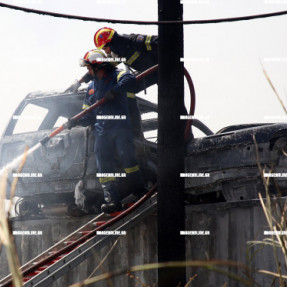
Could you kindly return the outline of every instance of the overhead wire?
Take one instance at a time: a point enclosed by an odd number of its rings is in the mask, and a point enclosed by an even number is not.
[[[179,21],[181,20],[169,21],[147,21],[125,20],[121,20],[101,18],[89,17],[74,15],[65,14],[40,10],[39,10],[12,5],[0,2],[0,7],[7,8],[40,15],[51,16],[61,18],[79,20],[86,21],[101,22],[105,22],[117,24],[125,24],[148,25],[159,25],[182,24],[210,24],[230,22],[234,22],[266,18],[286,15],[287,11],[282,11],[264,14],[251,15],[247,16],[238,17],[230,18],[224,18],[204,20],[187,20]]]

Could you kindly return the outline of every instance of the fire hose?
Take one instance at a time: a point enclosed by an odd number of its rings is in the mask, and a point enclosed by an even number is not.
[[[191,102],[189,116],[193,116],[194,115],[195,105],[195,92],[193,83],[191,78],[187,70],[184,67],[184,74],[188,83],[190,91]],[[92,105],[87,109],[79,113],[73,117],[71,119],[76,121],[83,117],[87,114],[91,112],[93,110],[106,102],[106,101],[105,97]],[[47,136],[41,140],[40,141],[41,144],[44,145],[52,138],[62,131],[68,127],[68,121],[53,131]],[[136,77],[136,81],[140,81],[144,78],[152,73],[156,72],[158,69],[158,65],[155,65],[137,76]],[[186,142],[188,138],[190,133],[191,127],[191,119],[188,119],[185,130],[185,140]]]

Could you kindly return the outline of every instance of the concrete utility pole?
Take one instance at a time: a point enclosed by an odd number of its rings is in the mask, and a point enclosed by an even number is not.
[[[184,121],[180,119],[180,115],[185,114],[184,101],[184,78],[183,63],[179,61],[183,56],[183,24],[169,25],[159,25],[159,48],[158,52],[159,56],[158,111],[158,167],[159,171],[158,178],[158,262],[179,261],[185,261],[185,237],[180,235],[180,231],[185,229],[184,188],[184,179],[180,177],[180,173],[184,171]],[[182,20],[183,8],[179,0],[158,0],[158,15],[159,21],[178,20]],[[159,269],[158,274],[158,287],[165,287],[169,286],[176,287],[181,282],[181,287],[186,283],[185,268],[178,268],[172,269]]]

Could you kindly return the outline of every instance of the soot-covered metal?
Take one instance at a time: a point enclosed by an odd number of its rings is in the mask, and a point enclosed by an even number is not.
[[[15,196],[26,199],[22,204],[22,211],[30,213],[38,209],[34,206],[43,207],[65,204],[73,204],[75,187],[81,179],[84,183],[84,187],[86,199],[86,208],[96,211],[103,199],[101,186],[96,175],[97,171],[94,149],[94,135],[91,127],[83,127],[79,126],[69,130],[64,130],[28,157],[21,172],[24,176],[19,178]],[[9,123],[3,135],[0,145],[0,163],[2,167],[24,152],[26,144],[30,148],[47,136],[53,128],[59,118],[65,121],[81,111],[85,90],[76,95],[52,92],[48,93],[36,92],[29,94],[19,105]],[[146,141],[135,140],[137,155],[146,181],[155,182],[156,166],[156,144]],[[29,103],[48,110],[37,130],[31,132],[13,133],[17,123],[16,117],[21,118],[21,114]],[[157,106],[144,100],[139,99],[139,105],[142,114],[157,110]],[[156,128],[156,119],[143,120],[143,131],[149,131]],[[16,167],[9,175],[7,191],[7,200],[10,196],[10,186],[17,169]],[[123,197],[125,196],[125,178],[120,178],[120,191]],[[120,167],[116,172],[124,172]]]
[[[184,172],[188,175],[185,179],[186,203],[204,203],[218,201],[235,201],[256,198],[259,191],[265,193],[258,167],[258,160],[266,172],[285,174],[287,158],[284,153],[287,149],[287,124],[253,124],[232,126],[224,128],[214,135],[201,121],[193,120],[194,125],[208,136],[194,139],[187,144],[186,151]],[[87,201],[93,205],[99,206],[102,200],[102,193],[100,184],[96,175],[97,171],[94,151],[94,139],[92,127],[79,127],[68,130],[64,130],[28,157],[22,172],[29,175],[41,174],[41,176],[35,176],[19,177],[15,196],[25,199],[24,211],[38,212],[51,206],[73,203],[75,187],[79,181],[83,180]],[[16,157],[24,153],[25,146],[32,147],[51,132],[60,117],[66,119],[80,112],[85,91],[81,91],[77,95],[53,92],[37,92],[31,93],[21,102],[13,115],[2,137],[0,144],[0,168],[4,166]],[[155,182],[157,174],[157,143],[142,139],[134,139],[137,156],[146,182]],[[20,117],[28,103],[48,110],[37,130],[33,131],[13,133],[17,122],[15,115]],[[284,176],[271,179],[270,191],[284,195],[287,188],[287,180]],[[138,97],[138,103],[141,115],[153,112],[157,114],[157,105]],[[142,120],[142,132],[156,131],[157,127],[157,117]],[[10,190],[13,174],[17,172],[17,167],[9,174],[7,192],[7,200],[10,196]],[[123,197],[125,196],[125,178],[120,178],[120,190]],[[257,159],[253,134],[257,143],[259,156]],[[203,174],[209,176],[192,176]],[[118,172],[123,172],[119,166]]]

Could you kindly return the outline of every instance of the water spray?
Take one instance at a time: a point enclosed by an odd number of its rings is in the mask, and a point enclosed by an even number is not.
[[[16,166],[19,165],[23,158],[23,155],[20,155],[12,161],[4,166],[0,171],[0,177],[4,175],[5,169],[8,173],[9,172]],[[27,156],[28,156],[38,149],[39,148],[40,148],[42,144],[39,142],[27,151]]]
[[[27,156],[28,156],[34,152],[42,146],[43,146],[52,138],[62,131],[67,128],[69,122],[68,121],[62,125],[58,128],[53,131],[47,136],[41,140],[35,145],[27,151]],[[87,109],[74,116],[72,119],[77,121],[78,120],[93,110],[97,107],[103,104],[107,100],[105,99],[101,99]],[[4,166],[0,171],[0,176],[2,176],[3,175],[5,170],[9,173],[15,166],[19,165],[19,164],[23,158],[23,155],[20,155],[12,161]]]

